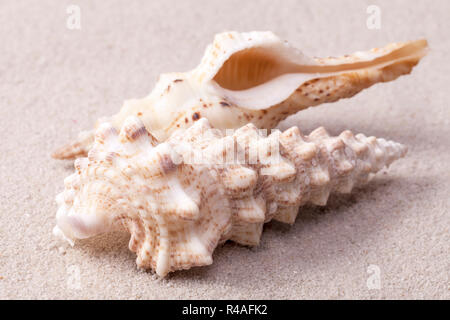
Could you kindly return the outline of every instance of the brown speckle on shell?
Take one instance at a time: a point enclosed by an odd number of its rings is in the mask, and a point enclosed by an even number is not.
[[[175,170],[176,168],[176,166],[169,155],[165,154],[161,156],[160,163],[162,169],[164,174],[167,174]]]

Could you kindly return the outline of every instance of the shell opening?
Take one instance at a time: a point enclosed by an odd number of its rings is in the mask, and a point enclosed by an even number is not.
[[[359,61],[348,61],[344,60],[335,64],[331,63],[324,65],[320,65],[320,59],[316,59],[317,64],[299,64],[284,58],[271,49],[260,47],[244,49],[233,54],[230,58],[226,60],[213,79],[223,88],[229,90],[245,90],[265,83],[283,75],[293,73],[305,73],[320,76],[320,74],[330,74],[369,68],[382,67],[401,60],[420,59],[426,52],[427,44],[427,40],[418,40],[409,43],[396,49],[385,55],[378,56],[377,49],[372,50],[373,57],[370,57],[366,52],[364,57]]]
[[[327,58],[323,59],[317,58],[311,62],[303,59],[301,55],[297,57],[280,54],[276,55],[273,49],[264,47],[248,48],[235,53],[228,58],[213,78],[216,88],[227,100],[240,107],[252,110],[264,110],[283,102],[301,86],[307,82],[313,80],[347,74],[359,79],[362,74],[362,79],[367,79],[367,70],[381,70],[391,66],[404,71],[396,73],[400,75],[406,73],[426,54],[427,40],[418,40],[410,42],[393,44],[381,49],[373,49],[367,52],[358,52],[352,55],[338,58]],[[375,79],[373,83],[380,81]]]

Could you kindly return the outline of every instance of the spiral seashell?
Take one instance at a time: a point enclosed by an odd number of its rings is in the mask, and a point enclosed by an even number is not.
[[[153,270],[161,277],[172,271],[211,264],[213,252],[217,245],[227,240],[250,246],[258,245],[264,224],[272,219],[292,224],[295,220],[300,207],[307,203],[325,205],[330,193],[348,193],[356,186],[366,183],[373,174],[405,155],[406,147],[401,144],[345,131],[336,137],[331,137],[324,128],[318,128],[305,137],[296,126],[282,132],[275,130],[267,136],[251,122],[233,132],[226,132],[213,128],[206,118],[198,119],[189,129],[176,131],[165,141],[161,143],[147,131],[143,121],[133,116],[126,119],[120,132],[110,123],[103,123],[96,132],[95,141],[88,157],[75,160],[75,173],[66,178],[64,191],[57,196],[58,210],[54,233],[71,242],[120,228],[128,230],[130,234],[129,249],[137,254],[136,262],[140,268]]]

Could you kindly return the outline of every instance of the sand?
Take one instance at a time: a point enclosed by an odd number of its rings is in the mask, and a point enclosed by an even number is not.
[[[450,1],[375,1],[381,10],[381,30],[371,30],[366,27],[368,1],[234,1],[50,1],[31,1],[3,0],[0,5],[2,47],[0,54],[0,298],[75,299],[223,299],[427,298],[450,299],[449,281],[450,133],[448,99],[450,64],[445,54],[449,51]],[[266,225],[260,247],[249,248],[227,243],[215,251],[213,265],[175,273],[162,280],[136,268],[134,254],[127,250],[127,235],[113,234],[82,241],[72,248],[62,244],[51,235],[56,210],[55,195],[63,190],[63,179],[73,171],[72,161],[57,161],[50,158],[51,151],[75,136],[81,130],[91,128],[97,118],[117,112],[125,99],[141,97],[149,93],[161,72],[189,70],[197,64],[214,34],[225,30],[271,30],[313,56],[339,55],[399,41],[424,37],[430,42],[431,52],[411,74],[390,83],[377,85],[350,99],[301,112],[281,124],[281,129],[297,123],[306,134],[321,124],[335,135],[346,129],[387,138],[406,144],[410,148],[407,156],[379,174],[371,183],[348,196],[331,198],[327,207],[305,207],[292,227],[274,222]],[[67,8],[72,2],[81,8],[81,30],[71,30],[66,27]]]

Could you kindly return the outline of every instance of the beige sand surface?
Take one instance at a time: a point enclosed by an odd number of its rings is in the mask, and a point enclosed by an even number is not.
[[[150,299],[211,298],[272,298],[276,299],[325,298],[449,298],[450,242],[449,232],[450,154],[449,59],[450,1],[422,1],[171,1],[32,1],[2,0],[0,4],[0,138],[0,298],[146,298]],[[225,30],[271,30],[314,56],[338,55],[382,45],[389,42],[427,37],[432,51],[411,74],[392,83],[377,85],[350,99],[308,110],[289,119],[281,125],[298,124],[306,133],[323,124],[334,135],[346,129],[396,140],[409,146],[408,156],[380,174],[368,185],[345,197],[332,197],[326,208],[311,207],[303,209],[293,227],[274,222],[267,225],[259,248],[247,248],[229,242],[215,251],[213,265],[175,273],[162,281],[152,274],[137,270],[134,255],[127,250],[127,236],[114,234],[80,242],[73,248],[67,247],[54,239],[51,233],[56,209],[54,196],[63,189],[63,179],[72,172],[72,163],[50,159],[51,150],[77,135],[79,130],[91,128],[97,117],[117,113],[124,99],[145,96],[151,89],[161,72],[189,70],[197,64],[214,34]],[[81,30],[66,29],[66,8],[71,2],[81,7]],[[381,30],[368,30],[366,7],[373,3],[381,6]],[[366,284],[372,264],[380,270],[381,288],[369,290]]]

